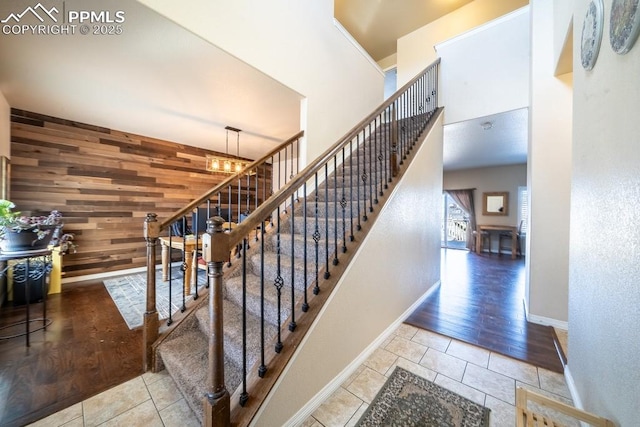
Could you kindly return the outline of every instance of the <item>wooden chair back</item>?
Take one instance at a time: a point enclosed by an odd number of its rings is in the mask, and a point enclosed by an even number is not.
[[[615,427],[614,423],[607,419],[585,411],[576,408],[559,401],[524,388],[518,387],[516,391],[516,427],[561,427],[563,425],[545,415],[536,413],[529,409],[528,403],[533,402],[543,407],[545,407],[596,427]]]

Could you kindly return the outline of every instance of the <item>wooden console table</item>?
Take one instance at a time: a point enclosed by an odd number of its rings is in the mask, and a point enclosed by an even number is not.
[[[478,225],[478,233],[476,233],[476,253],[480,254],[483,250],[483,245],[482,232],[510,232],[512,237],[511,248],[511,255],[512,259],[516,259],[517,254],[518,232],[518,228],[514,226],[500,225]],[[500,248],[497,249],[500,251]]]

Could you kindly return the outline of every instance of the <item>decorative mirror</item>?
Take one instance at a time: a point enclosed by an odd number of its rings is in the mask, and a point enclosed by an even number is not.
[[[508,216],[508,192],[483,192],[483,215]]]

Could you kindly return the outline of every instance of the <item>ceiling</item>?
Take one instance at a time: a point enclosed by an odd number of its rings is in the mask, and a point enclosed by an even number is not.
[[[473,0],[334,0],[334,15],[338,20],[361,45],[376,62],[396,53],[396,41],[401,37],[463,6]]]
[[[226,151],[225,125],[241,129],[239,155],[255,159],[300,130],[300,95],[137,2],[118,0],[109,2],[109,10],[124,10],[126,14],[122,35],[48,35],[0,34],[0,88],[11,107],[67,119],[222,152]],[[19,14],[37,2],[23,1],[0,2],[0,20],[5,20],[11,13]],[[77,0],[53,1],[46,2],[47,7],[52,7],[82,10],[82,3]],[[39,24],[37,18],[30,11],[21,18],[20,24]],[[236,143],[230,144],[230,153],[236,154]],[[45,24],[54,22],[45,16]],[[235,142],[235,135],[230,135],[230,140]]]

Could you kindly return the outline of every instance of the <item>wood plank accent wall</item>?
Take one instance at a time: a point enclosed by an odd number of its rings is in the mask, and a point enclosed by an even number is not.
[[[77,253],[64,256],[64,277],[70,277],[117,271],[146,265],[146,247],[142,236],[144,218],[148,212],[157,212],[159,220],[167,217],[226,178],[226,174],[205,172],[205,157],[207,153],[221,154],[203,149],[25,111],[11,109],[11,141],[10,198],[17,206],[17,210],[29,215],[45,214],[57,208],[63,215],[65,232],[76,233]]]

